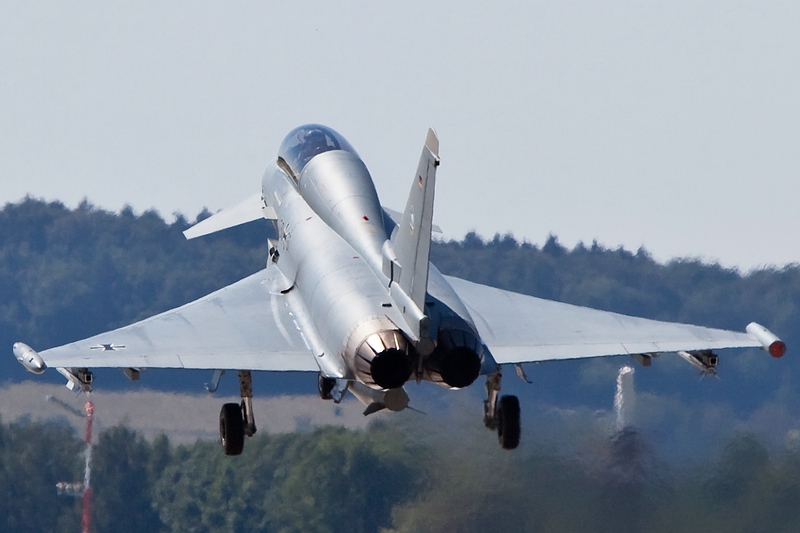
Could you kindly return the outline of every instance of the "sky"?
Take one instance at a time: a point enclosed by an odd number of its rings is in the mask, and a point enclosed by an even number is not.
[[[800,3],[771,1],[467,1],[212,2],[206,1],[71,2],[6,0],[0,4],[0,205],[31,196],[75,206],[85,198],[98,207],[116,212],[128,204],[137,212],[153,208],[170,221],[177,212],[192,219],[205,207],[213,211],[235,204],[259,191],[262,172],[290,128],[309,122],[325,123],[346,137],[368,165],[383,205],[403,209],[428,126],[438,130],[442,163],[437,178],[435,218],[447,239],[460,239],[471,229],[488,238],[499,232],[540,245],[553,233],[566,246],[596,241],[608,247],[645,248],[659,261],[692,256],[742,270],[800,262],[800,234],[795,209],[800,183]]]

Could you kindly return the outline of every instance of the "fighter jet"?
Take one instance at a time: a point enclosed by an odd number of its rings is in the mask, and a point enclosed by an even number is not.
[[[438,137],[429,129],[404,211],[400,213],[381,206],[368,168],[345,138],[329,127],[309,123],[288,133],[264,174],[260,193],[189,228],[184,235],[191,239],[261,218],[271,219],[279,237],[268,240],[268,260],[265,269],[195,301],[128,326],[39,353],[19,341],[12,346],[16,358],[30,371],[38,374],[53,366],[66,378],[68,388],[91,391],[92,368],[119,367],[134,380],[144,368],[187,368],[214,371],[208,390],[214,391],[224,371],[238,371],[242,401],[223,405],[219,419],[221,443],[227,455],[241,454],[245,438],[257,432],[252,401],[252,371],[304,371],[317,373],[320,398],[340,402],[348,391],[366,405],[365,415],[381,410],[400,411],[409,405],[406,383],[429,381],[448,389],[462,389],[486,375],[485,426],[496,432],[502,448],[515,449],[520,441],[520,410],[517,396],[500,396],[503,365],[513,365],[518,376],[525,378],[522,363],[630,354],[647,366],[655,354],[677,352],[711,375],[719,358],[711,350],[760,346],[775,358],[784,355],[786,345],[767,329],[753,322],[740,332],[637,318],[523,295],[443,275],[429,262],[436,172],[440,162]]]

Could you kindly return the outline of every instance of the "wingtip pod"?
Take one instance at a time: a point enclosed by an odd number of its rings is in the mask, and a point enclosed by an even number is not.
[[[40,374],[44,372],[47,367],[40,355],[26,344],[17,341],[13,346],[13,352],[17,360],[29,371],[35,374]]]
[[[773,358],[780,358],[786,353],[786,346],[784,342],[779,339],[776,335],[763,326],[755,322],[751,322],[746,328],[747,333],[761,344],[764,350],[768,352]]]

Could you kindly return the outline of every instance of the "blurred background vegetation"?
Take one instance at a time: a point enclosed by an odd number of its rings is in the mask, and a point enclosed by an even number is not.
[[[242,457],[225,457],[215,441],[176,446],[163,436],[149,442],[123,425],[102,431],[95,446],[93,526],[96,533],[215,532],[395,533],[408,532],[693,532],[794,532],[800,528],[800,443],[772,452],[751,433],[733,433],[715,457],[701,464],[688,461],[681,467],[658,461],[633,429],[596,442],[590,454],[567,455],[538,447],[511,453],[471,440],[463,446],[447,447],[426,423],[412,425],[374,423],[366,430],[324,428],[305,433],[258,435],[249,441]],[[7,532],[76,532],[80,523],[80,498],[56,495],[55,483],[81,479],[80,439],[58,425],[24,423],[0,424],[0,530]]]

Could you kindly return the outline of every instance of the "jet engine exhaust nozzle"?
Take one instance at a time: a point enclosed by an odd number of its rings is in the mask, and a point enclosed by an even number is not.
[[[428,378],[435,383],[447,388],[459,389],[471,385],[479,376],[482,363],[480,354],[482,347],[476,336],[470,332],[458,329],[439,331],[437,347],[424,364]]]
[[[356,352],[355,365],[357,374],[361,381],[372,388],[385,389],[393,389],[401,387],[410,378],[413,367],[412,363],[414,358],[413,347],[399,330],[388,330],[372,334],[363,341]]]

